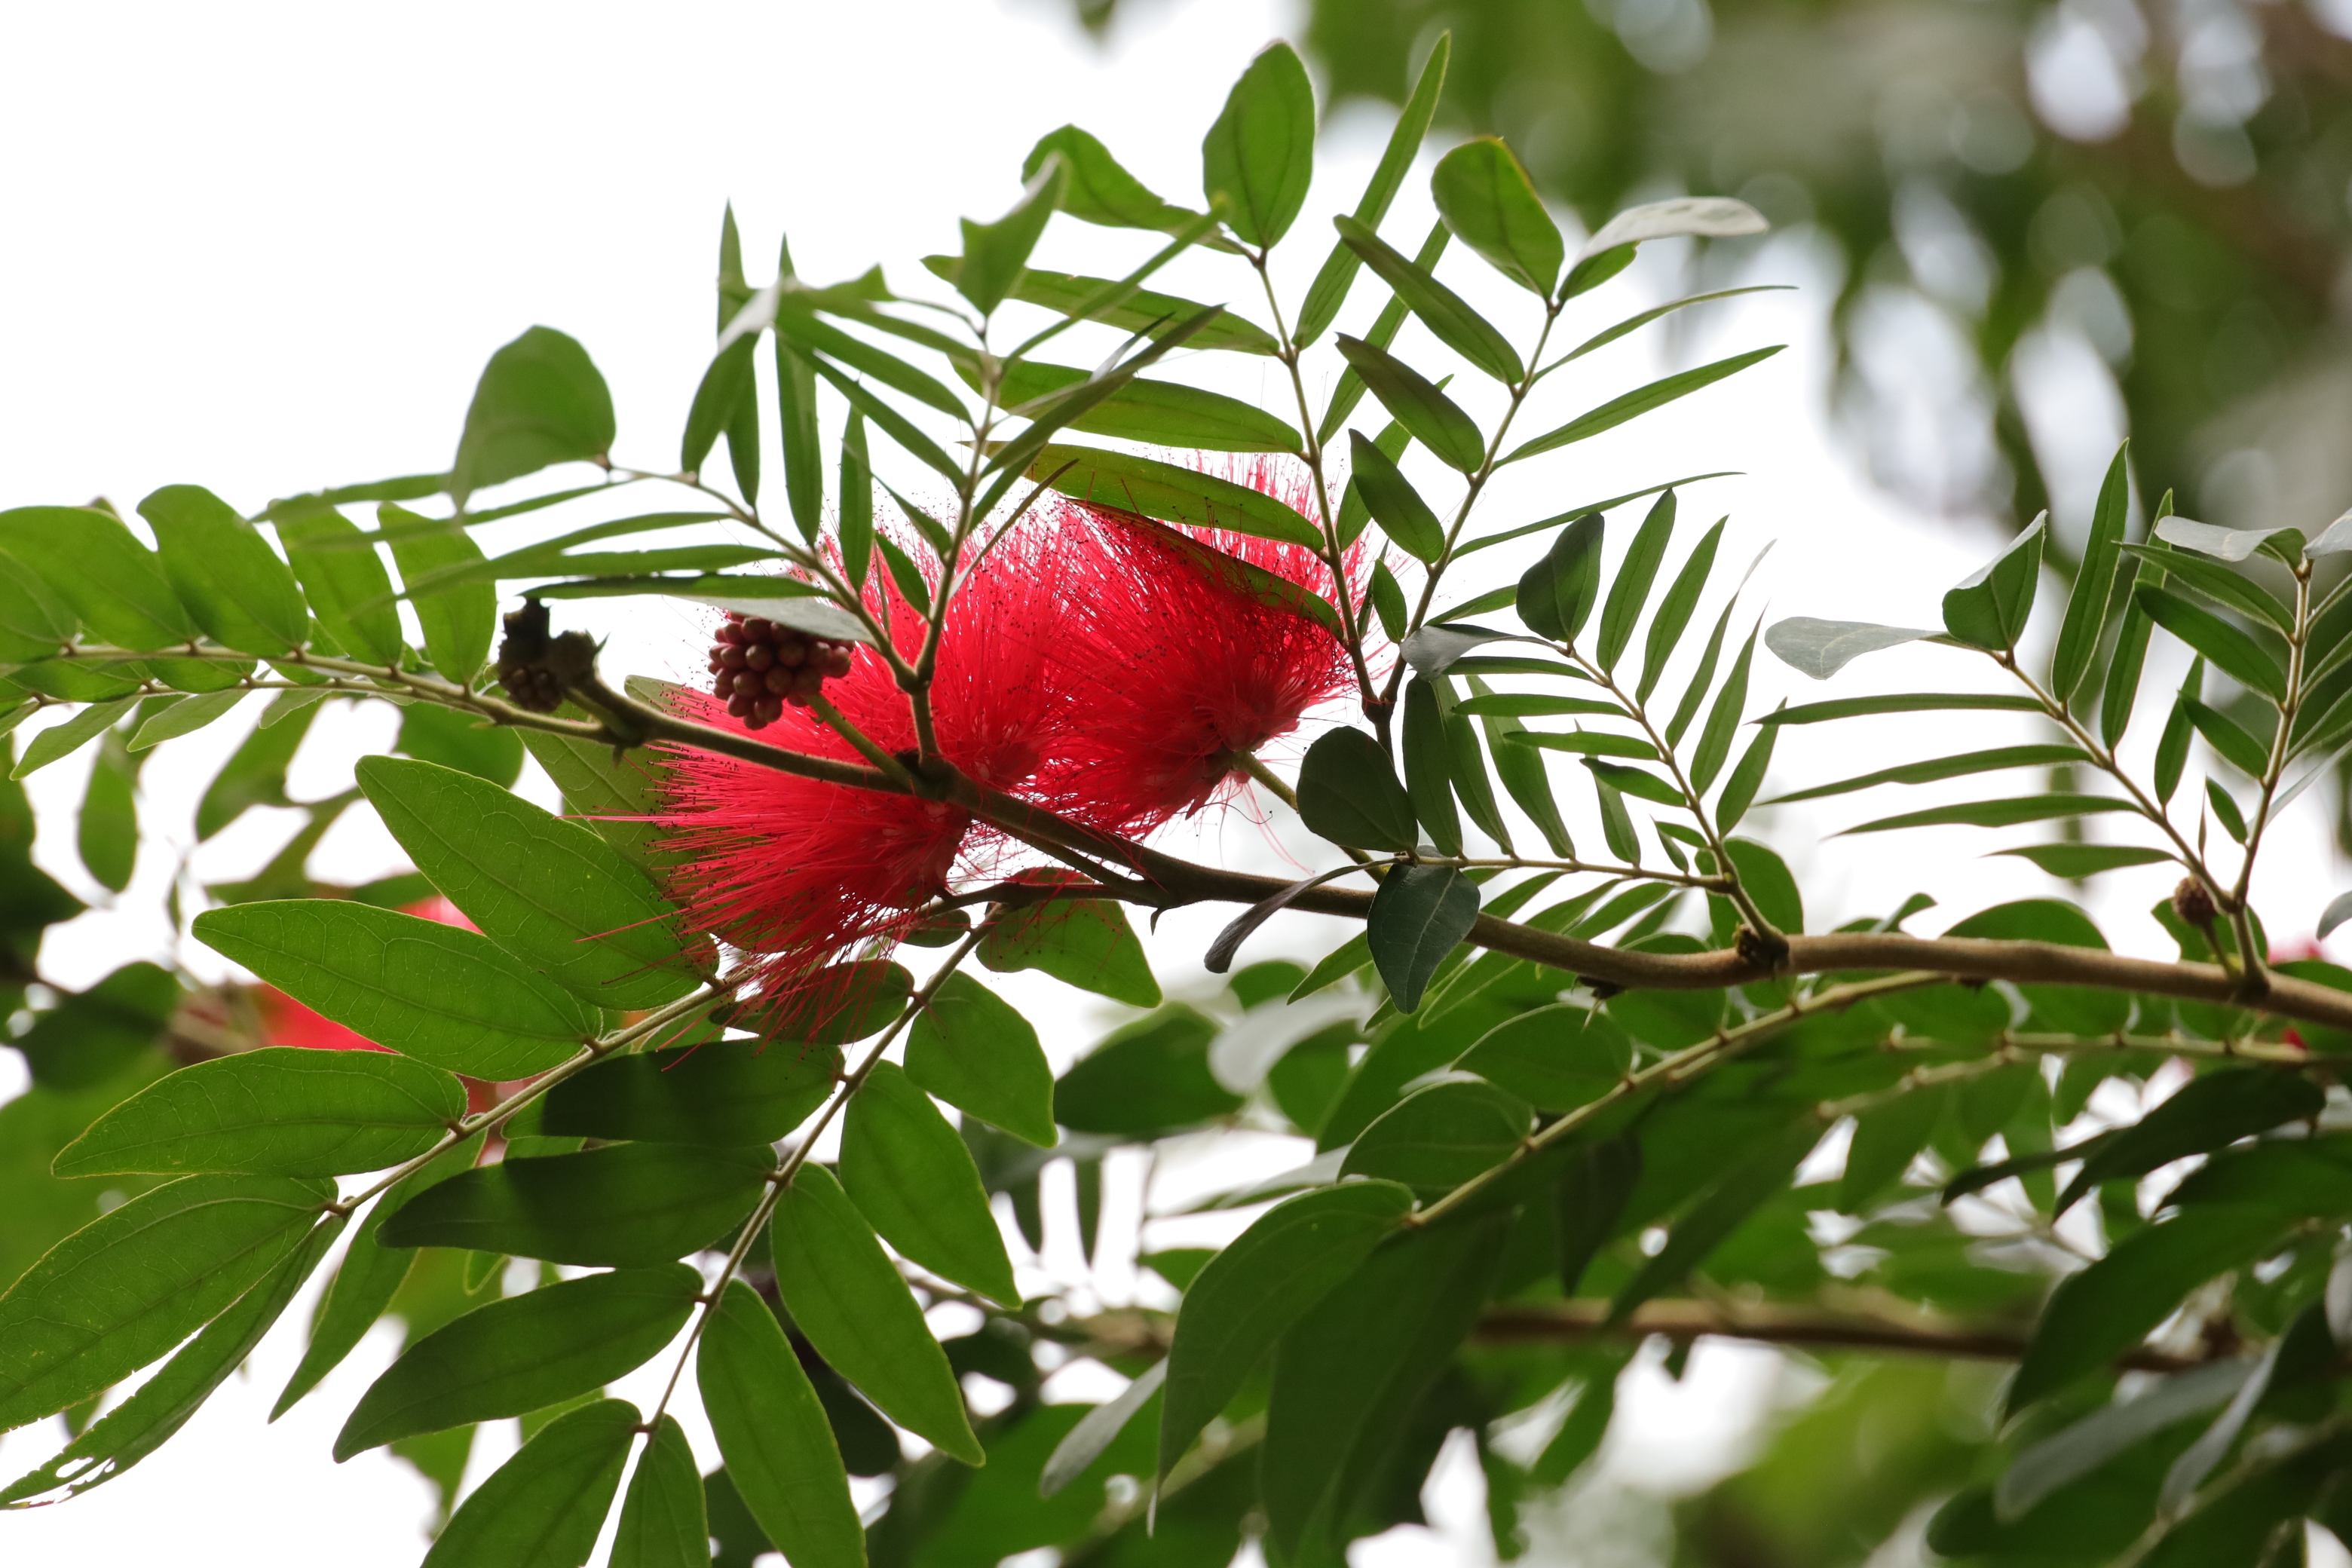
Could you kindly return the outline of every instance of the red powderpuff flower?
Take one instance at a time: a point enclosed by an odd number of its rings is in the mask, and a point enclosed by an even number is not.
[[[1045,803],[1089,826],[1139,833],[1202,808],[1244,782],[1235,760],[1295,730],[1307,710],[1351,689],[1354,676],[1347,649],[1328,628],[1284,601],[1280,583],[1331,598],[1331,570],[1311,549],[1228,531],[1161,525],[1119,511],[1076,504],[1060,507],[1053,521],[1075,594],[1071,623],[1055,646],[1060,685],[1083,721],[1036,792]],[[1234,476],[1306,511],[1310,493],[1266,462]],[[1354,578],[1361,552],[1350,551],[1347,565]]]
[[[793,987],[832,957],[865,941],[896,939],[917,907],[946,892],[961,873],[977,872],[1002,842],[992,832],[975,834],[970,814],[945,804],[826,784],[704,752],[676,751],[662,783],[664,847],[680,857],[670,880],[695,929],[710,931],[754,957],[769,994]],[[931,701],[940,754],[971,777],[998,789],[1017,789],[1046,762],[1066,727],[1045,650],[1056,637],[1067,598],[1058,589],[1058,563],[1034,525],[999,540],[956,594],[940,648]],[[881,658],[861,647],[845,675],[824,683],[824,697],[883,749],[898,753],[916,744],[908,700]],[[785,705],[757,738],[787,750],[853,762],[858,754],[808,709]],[[868,605],[892,626],[898,647],[910,662],[920,647],[924,621],[889,585],[869,586]],[[714,699],[694,692],[677,700],[685,715],[719,727],[747,731]]]

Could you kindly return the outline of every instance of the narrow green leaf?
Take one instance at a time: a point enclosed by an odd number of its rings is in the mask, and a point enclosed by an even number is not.
[[[1688,625],[1710,574],[1726,521],[1720,520],[1701,538],[1659,604],[1645,641],[1643,669],[1637,687],[1637,699],[1645,702],[1655,689],[1668,661]]]
[[[1637,865],[1641,862],[1640,841],[1621,792],[1612,775],[1591,769],[1595,788],[1597,802],[1603,826],[1604,840],[1612,853],[1626,863]]]
[[[2196,1079],[2084,1158],[2080,1172],[2059,1196],[2053,1214],[2062,1214],[2078,1199],[2107,1181],[2140,1177],[2176,1160],[2211,1152],[2286,1123],[2317,1118],[2326,1105],[2324,1092],[2302,1073],[2259,1068],[2221,1070]]]
[[[964,252],[956,287],[984,317],[993,312],[1017,280],[1053,213],[1059,208],[1070,178],[1069,164],[1057,155],[1049,155],[1033,174],[1024,174],[1026,184],[1012,207],[1000,218],[987,225],[961,219]]]
[[[1300,766],[1297,786],[1300,817],[1309,830],[1334,842],[1360,848],[1397,851],[1412,849],[1417,842],[1413,802],[1376,741],[1361,731],[1343,727],[1328,731],[1310,747]]]
[[[1564,242],[1516,157],[1499,138],[1483,137],[1465,143],[1445,155],[1432,174],[1432,195],[1442,216],[1454,232],[1505,276],[1540,297],[1549,298],[1564,258]]]
[[[828,383],[866,418],[898,443],[902,449],[958,486],[964,477],[960,464],[902,413],[824,357],[809,359],[813,370]]]
[[[83,866],[100,885],[120,895],[128,888],[134,873],[140,840],[135,780],[144,759],[129,752],[122,729],[110,730],[102,738],[89,773],[76,825],[76,846]],[[158,702],[176,704],[172,698],[150,699],[146,711]],[[133,715],[131,727],[144,728],[139,714]]]
[[[12,556],[56,599],[64,601],[99,640],[130,648],[155,649],[193,640],[198,629],[174,593],[159,557],[143,547],[117,516],[97,508],[36,506],[0,510],[0,555]]]
[[[1382,348],[1342,333],[1333,341],[1351,368],[1393,417],[1437,458],[1465,474],[1476,470],[1486,460],[1486,444],[1474,421],[1435,384]]]
[[[1369,597],[1382,634],[1394,642],[1405,637],[1410,613],[1401,586],[1383,559],[1374,563],[1370,582]]]
[[[2260,780],[2267,771],[2270,749],[2226,715],[2193,699],[2183,696],[2179,702],[2192,725],[2222,758],[2251,778]]]
[[[9,775],[12,780],[20,780],[43,767],[71,753],[106,731],[129,713],[139,699],[135,696],[89,705],[62,723],[39,732],[29,744]]]
[[[2087,757],[2073,745],[2036,744],[1993,749],[1892,767],[1775,797],[1769,804],[1777,805],[1830,796],[1888,784],[1919,784],[2015,767],[2056,765],[2087,762]]]
[[[257,654],[285,653],[307,641],[310,619],[293,574],[246,519],[211,492],[197,486],[176,485],[161,488],[143,500],[137,510],[154,531],[164,573],[194,619],[212,639],[226,647]]]
[[[1392,1233],[1414,1202],[1409,1190],[1393,1183],[1369,1181],[1310,1191],[1275,1205],[1206,1264],[1186,1289],[1170,1350],[1159,1437],[1159,1474],[1163,1480],[1202,1428],[1230,1404],[1258,1363],[1293,1322],[1359,1270],[1382,1238]]]
[[[486,366],[470,404],[448,481],[449,491],[461,508],[472,492],[562,462],[601,459],[609,450],[616,432],[609,390],[582,345],[567,336],[546,327],[534,327],[497,351]]]
[[[1066,168],[1069,180],[1059,208],[1076,220],[1104,226],[1176,233],[1199,221],[1202,215],[1165,202],[1122,166],[1097,137],[1071,123],[1045,134],[1032,148],[1021,167],[1024,182],[1034,180],[1049,156],[1059,155]]]
[[[1519,744],[1590,756],[1625,757],[1654,761],[1659,758],[1658,751],[1645,740],[1580,729],[1570,732],[1525,731],[1511,738]]]
[[[1514,742],[1525,728],[1515,716],[1491,711],[1479,717],[1495,767],[1507,793],[1538,827],[1555,856],[1572,856],[1574,848],[1564,826],[1542,757],[1538,750]],[[1482,679],[1474,675],[1467,678],[1475,701],[1494,699]]]
[[[313,1051],[280,1047],[247,1052],[185,1068],[144,1089],[103,1116],[57,1156],[54,1168],[59,1176],[137,1173],[246,1172],[292,1176],[320,1176],[384,1168],[428,1152],[466,1111],[466,1094],[456,1078],[441,1070],[387,1053]]]
[[[2231,568],[2206,558],[2165,547],[2160,542],[2154,545],[2123,545],[2122,550],[2158,568],[2149,581],[2158,586],[2173,578],[2212,601],[2284,635],[2293,630],[2293,610],[2258,584]]]
[[[1710,710],[1693,757],[1689,774],[1693,787],[1703,793],[1708,789],[1727,759],[1743,714],[1758,629],[1752,628]]]
[[[1948,633],[1964,644],[1998,652],[2013,649],[2032,614],[2047,531],[2047,511],[2035,519],[1998,557],[1963,580],[1943,597],[1942,613]]]
[[[2130,443],[2126,440],[2117,450],[2103,483],[2053,657],[2052,690],[2062,705],[2070,703],[2088,673],[2104,632],[2116,565],[2129,508],[2130,476],[2127,462]]]
[[[238,1299],[299,1245],[317,1215],[336,1196],[331,1182],[268,1176],[197,1175],[165,1184],[115,1207],[54,1247],[0,1298],[0,1430],[12,1429],[80,1403],[157,1358]]]
[[[2142,588],[2161,586],[2168,577],[2164,563],[2151,554],[2142,554],[2107,668],[2102,696],[2100,717],[2101,738],[2112,752],[2119,744],[2126,731],[2136,701],[2153,625],[2138,604],[2137,594]],[[2159,519],[2169,510],[2170,491],[2158,505]]]
[[[1360,403],[1367,388],[1364,378],[1352,367],[1344,372],[1317,427],[1317,439],[1326,447]],[[1363,341],[1383,351],[1391,344],[1409,312],[1403,300],[1391,296]],[[1416,266],[1433,271],[1452,237],[1441,219],[1433,226],[1414,258]]]
[[[877,1063],[849,1105],[844,1126],[839,1161],[840,1181],[860,1211],[899,1254],[933,1273],[1017,1310],[1021,1301],[1009,1260],[970,1150],[920,1088],[895,1063]]]
[[[1483,1034],[1452,1063],[1457,1070],[1471,1072],[1545,1112],[1559,1113],[1588,1103],[1618,1086],[1633,1064],[1633,1041],[1614,1020],[1580,1005],[1562,1004],[1539,1007],[1507,1019]]]
[[[1343,215],[1333,219],[1341,238],[1407,305],[1434,336],[1484,374],[1507,386],[1518,384],[1526,371],[1506,336],[1454,291],[1378,237],[1369,226]]]
[[[2159,739],[2152,771],[2152,779],[2159,803],[2168,803],[2177,789],[2188,754],[2193,731],[2187,704],[2196,701],[2201,692],[2205,660],[2201,654],[2194,658]]]
[[[1137,377],[1067,423],[1069,429],[1189,450],[1297,453],[1302,445],[1298,433],[1278,417],[1240,399],[1181,384]],[[1006,366],[1001,397],[1007,407],[1022,408],[1086,383],[1092,373],[1075,367],[1025,361]]]
[[[1499,811],[1475,724],[1457,703],[1443,716],[1454,789],[1465,810],[1482,831],[1508,852],[1511,847],[1511,837]]]
[[[1338,1560],[1339,1525],[1351,1517],[1393,1453],[1393,1440],[1474,1325],[1495,1280],[1508,1220],[1495,1215],[1413,1232],[1379,1250],[1352,1276],[1299,1315],[1276,1344],[1259,1493],[1268,1519],[1268,1557],[1282,1562]]]
[[[446,1151],[375,1199],[353,1236],[313,1322],[304,1356],[274,1405],[269,1418],[273,1421],[299,1401],[345,1358],[389,1307],[419,1255],[412,1250],[383,1247],[376,1240],[383,1222],[417,1193],[471,1166],[481,1152],[485,1137],[479,1134]]]
[[[1932,1085],[1914,1089],[1858,1116],[1837,1192],[1837,1207],[1845,1214],[1864,1215],[1879,1196],[1897,1182],[1928,1143],[1946,1108],[1948,1092],[1943,1086]]]
[[[1611,1321],[1623,1323],[1639,1305],[1680,1281],[1758,1209],[1787,1187],[1801,1162],[1819,1140],[1822,1128],[1809,1115],[1743,1157],[1728,1163],[1723,1177],[1670,1226],[1666,1244],[1645,1262],[1611,1302]]]
[[[399,664],[404,647],[392,583],[372,540],[340,513],[327,507],[286,505],[273,510],[278,535],[306,596],[310,612],[335,643],[355,658],[388,666]]]
[[[713,1244],[753,1208],[773,1160],[765,1147],[722,1150],[646,1143],[615,1145],[575,1153],[517,1159],[460,1173],[423,1191],[385,1221],[379,1235],[385,1247],[452,1247],[557,1262],[629,1268],[654,1268]]]
[[[801,1568],[861,1568],[866,1560],[864,1533],[834,1432],[808,1375],[772,1311],[751,1288],[739,1280],[728,1283],[706,1326],[697,1362],[698,1383],[729,1478],[763,1534]]]
[[[1598,601],[1605,521],[1601,513],[1592,511],[1563,530],[1542,559],[1520,578],[1515,602],[1521,619],[1535,633],[1559,644],[1573,643]]]
[[[1633,637],[1670,539],[1676,511],[1675,491],[1667,489],[1653,506],[1620,564],[1602,613],[1598,658],[1604,668],[1612,671]]]
[[[1283,238],[1303,205],[1312,175],[1316,121],[1313,90],[1304,66],[1288,44],[1276,40],[1259,53],[1235,84],[1202,143],[1202,189],[1211,205],[1241,241],[1267,249]]]
[[[1479,913],[1478,888],[1458,869],[1451,867],[1398,866],[1383,880],[1367,917],[1367,935],[1373,960],[1398,1011],[1409,1015],[1418,1009],[1426,986],[1439,965],[1468,934]]]
[[[563,1081],[547,1094],[541,1130],[550,1135],[722,1146],[772,1143],[786,1137],[828,1099],[842,1061],[839,1048],[779,1040],[709,1040],[668,1050],[608,1058]]]
[[[1690,804],[1680,790],[1668,781],[1643,769],[1598,761],[1589,756],[1583,759],[1586,767],[1612,790],[1666,805],[1685,807]]]
[[[1693,306],[1752,292],[1776,291],[1791,287],[1785,285],[1759,285],[1710,291],[1680,299],[1640,311],[1584,340],[1573,349],[1538,373],[1538,378],[1622,338],[1667,315]]]
[[[2244,632],[2163,587],[2141,587],[2135,590],[2134,601],[2152,621],[2172,633],[2232,679],[2276,701],[2284,700],[2285,676],[2274,659]]]
[[[283,1312],[340,1234],[345,1216],[331,1215],[316,1226],[285,1259],[180,1350],[134,1393],[78,1435],[74,1442],[43,1466],[0,1491],[0,1505],[26,1506],[27,1501],[63,1486],[64,1491],[48,1501],[62,1501],[120,1476],[173,1436],[228,1376],[239,1369]]]
[[[1507,1159],[1533,1129],[1533,1110],[1525,1100],[1489,1083],[1446,1082],[1417,1090],[1390,1109],[1356,1137],[1341,1166],[1342,1174],[1398,1182],[1430,1198],[1475,1178]]]
[[[826,1361],[892,1419],[966,1464],[980,1466],[986,1457],[969,1426],[960,1388],[936,1338],[869,1226],[825,1167],[804,1163],[777,1205],[772,1232],[778,1285],[793,1321]]]
[[[909,1029],[904,1067],[909,1081],[967,1113],[1038,1146],[1052,1147],[1057,1141],[1053,1108],[1054,1079],[1034,1029],[1022,1015],[971,976],[956,973],[939,984]]]
[[[523,1415],[596,1389],[640,1366],[667,1345],[689,1318],[703,1285],[698,1271],[681,1262],[656,1268],[627,1269],[555,1283],[473,1310],[413,1344],[363,1394],[335,1441],[337,1461],[400,1438],[485,1420]]]
[[[1029,465],[1026,474],[1078,500],[1109,506],[1160,521],[1218,528],[1315,548],[1321,546],[1321,533],[1311,521],[1281,501],[1244,486],[1160,461],[1097,448],[1047,445]]]
[[[814,543],[823,523],[823,454],[818,426],[814,369],[808,356],[796,350],[782,332],[774,335],[778,412],[789,510],[803,540]],[[863,415],[853,414],[851,423],[861,459],[864,452]],[[790,277],[792,270],[788,247],[780,258],[779,273]],[[850,516],[847,488],[844,488],[844,521]],[[849,436],[845,434],[843,461],[847,463]],[[870,507],[870,491],[862,493]]]
[[[541,1429],[467,1498],[435,1540],[422,1568],[581,1568],[588,1562],[619,1483],[641,1417],[635,1406],[619,1400],[603,1400],[566,1414]]]
[[[1733,356],[1660,379],[1584,413],[1559,426],[1518,446],[1501,460],[1503,464],[1514,463],[1596,436],[1776,355],[1786,345],[1775,345]]]
[[[331,1019],[389,1048],[438,1068],[494,1080],[528,1078],[566,1060],[599,1032],[593,1012],[474,931],[345,900],[304,900],[247,903],[204,912],[193,925],[198,939]]]
[[[1122,906],[1106,900],[1056,899],[1006,910],[995,915],[975,951],[982,964],[997,973],[1034,968],[1072,985],[1139,1007],[1158,1005],[1161,992]]]
[[[1436,516],[1380,446],[1351,430],[1349,494],[1358,497],[1389,538],[1406,552],[1426,564],[1437,562],[1445,551],[1445,531]]]
[[[1411,811],[1439,852],[1450,857],[1461,855],[1461,827],[1453,795],[1451,748],[1436,691],[1425,679],[1414,677],[1406,689],[1401,747]]]
[[[674,912],[634,866],[587,827],[554,816],[493,784],[436,764],[376,756],[362,759],[357,770],[361,786],[414,864],[489,937],[577,994],[615,1009],[652,1006],[682,995],[694,984],[681,962],[682,942],[672,925]]]
[[[1852,717],[1902,712],[1958,710],[2042,711],[2042,705],[2032,698],[2002,694],[1955,693],[1915,693],[1834,700],[1776,710],[1755,721],[1757,724],[1771,726],[1814,723]]]
[[[2016,799],[1971,803],[1936,807],[1870,822],[1844,830],[1848,835],[1910,827],[1954,825],[2000,826],[2094,814],[2134,809],[2129,802],[2111,797],[2064,794],[2049,794]]]
[[[483,553],[471,536],[454,521],[435,521],[385,502],[379,507],[379,526],[387,539],[423,631],[426,655],[438,671],[457,685],[471,687],[488,658],[497,615],[497,593],[489,581],[470,581],[421,591],[419,581],[483,563]],[[599,556],[578,563],[583,570],[599,570],[611,558]]]
[[[2172,858],[2160,849],[2123,846],[2059,843],[2015,847],[1991,852],[1996,855],[2011,856],[2027,859],[2050,875],[2072,880],[2110,870],[2161,862]]]
[[[1623,708],[1611,700],[1552,696],[1536,693],[1503,693],[1470,697],[1456,704],[1454,711],[1475,717],[1496,715],[1512,717],[1586,716],[1624,717]]]
[[[155,710],[135,727],[126,749],[135,755],[166,741],[206,727],[234,709],[247,695],[244,690],[229,689],[184,698]]]
[[[1767,773],[1780,731],[1776,727],[1766,727],[1750,742],[1732,769],[1717,799],[1717,831],[1727,834],[1739,823],[1754,800]]]
[[[2215,816],[2233,841],[2242,846],[2247,842],[2247,829],[2242,814],[2230,792],[2217,780],[2208,777],[2205,782],[2205,790]]]
[[[610,1561],[611,1568],[704,1568],[710,1561],[710,1538],[703,1482],[691,1448],[675,1416],[661,1415],[631,1479],[625,1498]]]
[[[1124,331],[1162,337],[1210,307],[1173,296],[1143,289],[1125,290],[1110,279],[1051,272],[1032,268],[1024,272],[1011,297],[1079,319],[1097,321]],[[1191,336],[1190,346],[1272,356],[1279,353],[1279,342],[1257,325],[1226,311]],[[924,266],[950,283],[961,266],[955,258],[926,257]]]
[[[1450,34],[1441,34],[1420,74],[1352,216],[1368,229],[1377,231],[1430,130],[1439,101],[1450,56]],[[1358,255],[1342,241],[1337,242],[1307,290],[1294,332],[1294,340],[1301,348],[1310,344],[1330,325],[1343,305],[1360,262]]]
[[[2016,1412],[2096,1370],[2139,1342],[2176,1308],[2183,1296],[2209,1279],[2262,1257],[2276,1246],[2288,1216],[2273,1210],[2245,1205],[2217,1205],[2187,1208],[2171,1218],[2126,1236],[2097,1261],[2062,1280],[2049,1300],[2008,1394],[2008,1409]]]

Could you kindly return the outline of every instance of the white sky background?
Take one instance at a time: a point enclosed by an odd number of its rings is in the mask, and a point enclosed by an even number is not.
[[[0,20],[0,506],[110,496],[124,511],[157,485],[199,481],[247,510],[302,489],[446,468],[475,377],[490,351],[536,321],[578,336],[614,388],[622,463],[666,468],[711,341],[713,252],[721,204],[735,202],[755,283],[788,227],[801,274],[825,280],[884,262],[894,285],[922,291],[921,254],[955,247],[955,218],[1000,213],[1037,135],[1076,120],[1170,200],[1198,202],[1198,140],[1244,63],[1291,15],[1267,0],[1207,0],[1147,8],[1098,50],[1043,0],[785,4],[546,5],[14,6]],[[1825,418],[1827,270],[1818,241],[1801,229],[1760,246],[1744,280],[1800,286],[1687,316],[1558,375],[1517,428],[1529,435],[1669,369],[1776,341],[1790,351],[1674,410],[1506,476],[1483,510],[1507,524],[1689,472],[1743,470],[1685,493],[1681,550],[1727,510],[1723,582],[1772,540],[1744,610],[1937,626],[1940,593],[1998,545],[1990,527],[1918,520],[1861,480]],[[0,1519],[0,1555],[12,1562],[308,1563],[412,1564],[420,1553],[424,1486],[380,1453],[333,1466],[332,1429],[394,1348],[382,1332],[277,1427],[260,1419],[299,1351],[286,1325],[166,1453],[74,1505]],[[134,957],[172,952],[159,911],[201,787],[251,721],[248,714],[153,752],[142,784],[151,842],[119,908],[80,869],[70,836],[87,755],[36,775],[43,864],[100,908],[49,937],[44,970],[77,986]],[[1889,908],[1919,887],[1944,900],[1916,929],[2050,889],[2022,862],[1977,858],[2032,836],[1949,830],[1827,844],[1803,858],[1812,929]],[[1724,1466],[1779,1375],[1763,1352],[1707,1346],[1679,1389],[1651,1374],[1622,1405],[1610,1470],[1700,1481]],[[1809,783],[1898,761],[2036,737],[1993,716],[1815,728],[1784,739],[1774,777]],[[2055,436],[2062,524],[2084,517],[2116,436],[2111,394],[2095,375],[2053,376],[2035,409]],[[2307,932],[2338,871],[2316,793],[2276,833],[2257,888],[2276,939]],[[678,676],[698,667],[698,616],[647,599],[562,607],[564,620],[612,637],[611,668]],[[1390,116],[1350,110],[1281,268],[1293,302],[1329,243],[1325,214],[1353,205]],[[336,708],[319,724],[292,784],[301,799],[344,788],[357,751],[390,743],[389,710]],[[1834,692],[1990,685],[1990,670],[1949,650],[1901,649],[1853,666]],[[1756,818],[1784,846],[1961,792],[1959,785],[1892,791]],[[1680,258],[1663,245],[1563,322],[1571,342],[1677,290]],[[2170,885],[2161,868],[2105,878],[2094,904],[2120,949],[2169,952],[2147,910]],[[1318,853],[1300,834],[1237,818],[1174,846],[1265,870]],[[192,860],[196,881],[246,875],[285,839],[291,815],[257,810]],[[1005,977],[1064,1062],[1111,1021],[1104,1006]],[[1207,987],[1197,955],[1230,910],[1176,912],[1150,942],[1171,991]],[[1076,271],[1123,269],[1150,242],[1056,220],[1039,260]],[[354,881],[400,868],[397,850],[362,810],[330,835],[319,868]],[[1533,310],[1457,246],[1443,273],[1512,331]],[[1245,269],[1202,256],[1167,276],[1176,291],[1253,305]],[[1466,1467],[1448,1464],[1440,1517],[1455,1559],[1481,1560]],[[1333,922],[1295,918],[1255,937],[1244,955],[1314,958],[1337,940]],[[1272,362],[1200,356],[1179,373],[1243,395],[1276,395]],[[1829,694],[1759,652],[1751,707]],[[1406,249],[1430,222],[1423,162],[1386,229]],[[30,1468],[55,1441],[52,1423],[0,1441],[0,1471]],[[1369,1563],[1441,1560],[1428,1535],[1359,1548]],[[1515,577],[1527,557],[1503,550],[1450,599]],[[1249,1171],[1288,1163],[1296,1144],[1261,1139]],[[1080,1269],[1061,1235],[1036,1280]],[[2184,661],[2158,650],[2147,691],[2168,689]],[[1122,1270],[1094,1282],[1108,1300],[1146,1289]],[[1339,325],[1360,331],[1377,305],[1367,288]],[[2045,646],[2058,616],[2053,585],[2035,629]],[[1433,344],[1411,326],[1401,346],[1434,360]],[[203,973],[223,966],[194,944],[182,957]],[[1925,376],[1935,343],[1908,345]],[[921,469],[891,476],[921,496]]]

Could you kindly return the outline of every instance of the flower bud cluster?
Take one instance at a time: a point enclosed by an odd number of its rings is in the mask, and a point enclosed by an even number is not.
[[[785,706],[805,707],[821,689],[824,679],[849,675],[853,654],[849,644],[815,637],[768,619],[730,612],[728,620],[717,629],[707,665],[713,677],[713,694],[726,702],[728,712],[755,731],[779,720]]]

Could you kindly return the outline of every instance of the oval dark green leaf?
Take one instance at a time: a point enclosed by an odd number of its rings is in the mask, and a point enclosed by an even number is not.
[[[626,1268],[656,1266],[713,1245],[752,1208],[772,1161],[767,1149],[718,1150],[648,1143],[620,1145],[570,1154],[517,1159],[457,1175],[422,1193],[385,1222],[381,1237],[384,1247],[444,1246],[566,1263]]]

